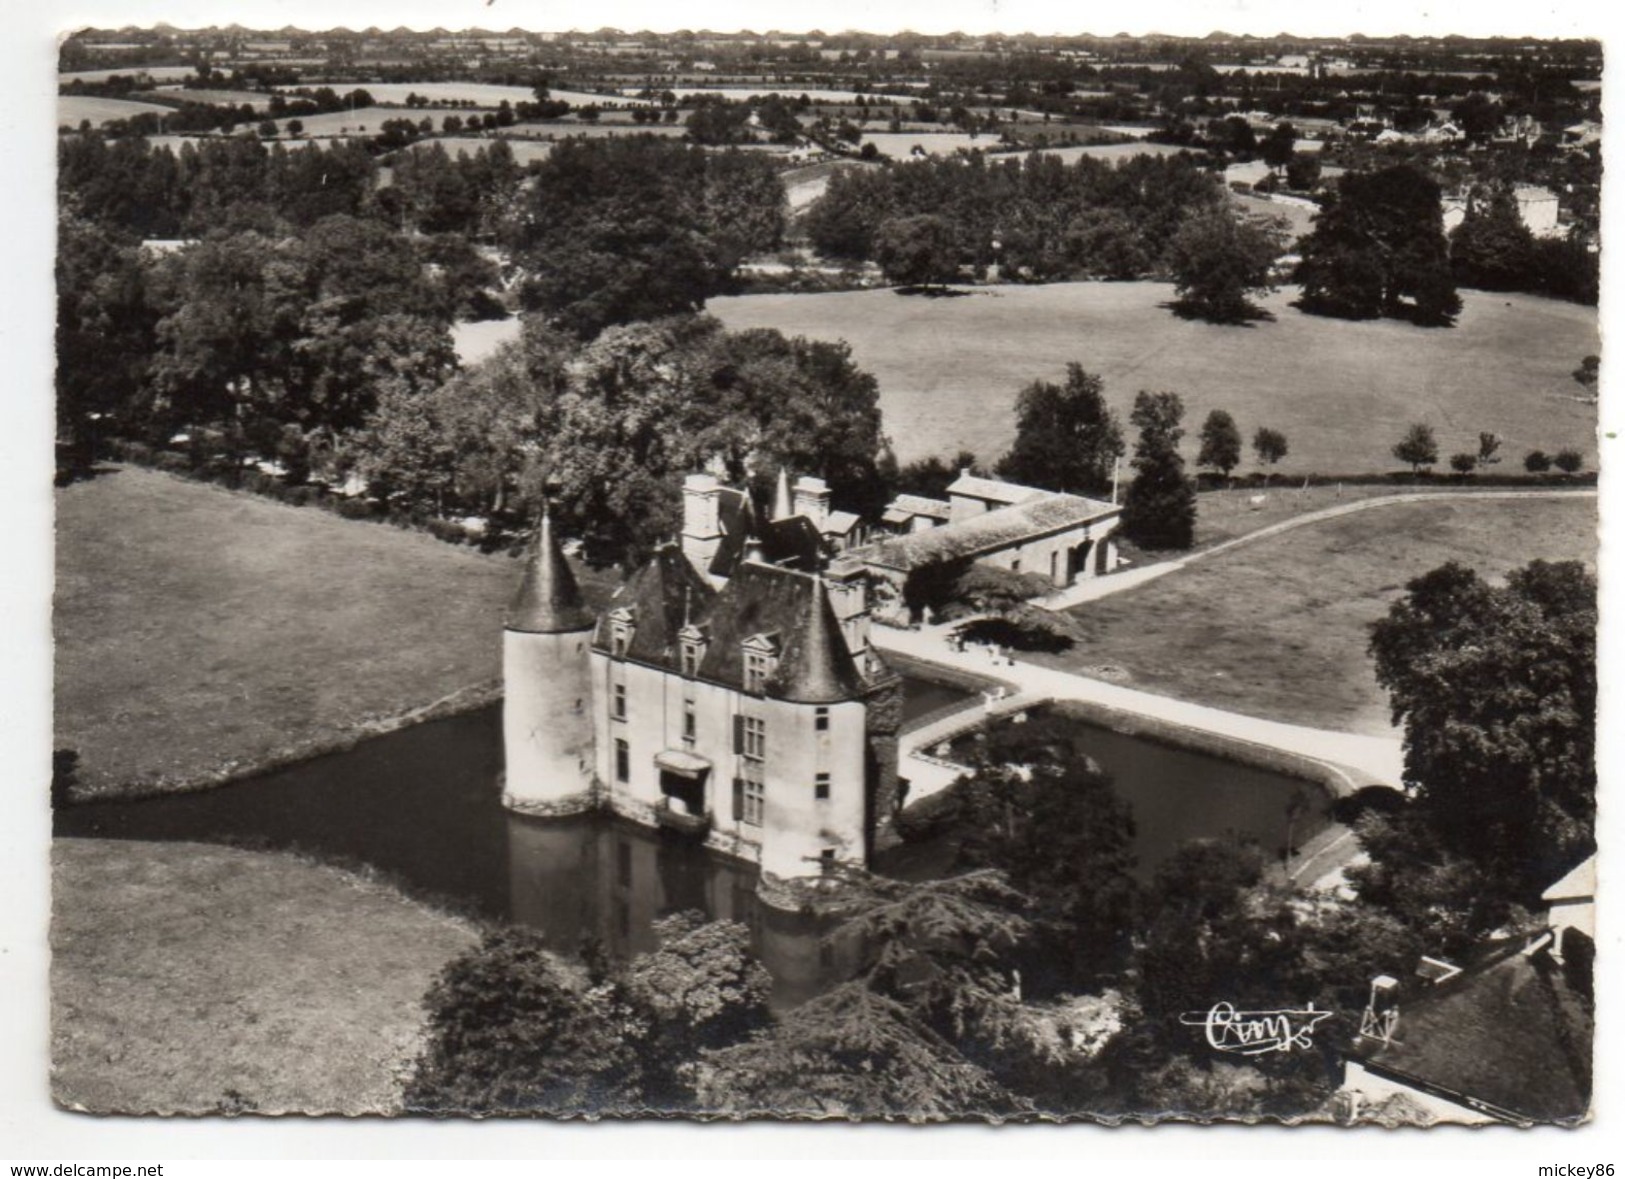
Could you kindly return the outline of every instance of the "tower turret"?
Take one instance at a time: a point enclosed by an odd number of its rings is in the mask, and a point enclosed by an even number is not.
[[[595,619],[583,602],[577,582],[553,535],[550,513],[544,508],[522,577],[505,617],[503,656],[504,692],[503,720],[506,767],[505,803],[516,809],[546,814],[569,814],[592,807],[594,748],[588,647]]]

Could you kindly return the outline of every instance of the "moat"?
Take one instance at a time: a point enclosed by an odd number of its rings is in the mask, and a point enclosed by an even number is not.
[[[219,842],[298,853],[378,872],[415,896],[482,919],[513,921],[539,928],[562,952],[574,952],[586,936],[598,939],[613,956],[624,957],[653,948],[652,921],[664,914],[689,908],[750,925],[758,953],[775,978],[775,1005],[792,1006],[827,986],[842,969],[813,919],[772,909],[756,900],[754,869],[655,830],[603,815],[546,821],[515,815],[501,805],[502,745],[500,707],[490,707],[366,741],[353,748],[214,790],[135,801],[82,804],[57,811],[54,833],[67,837]],[[1117,791],[1134,807],[1139,874],[1143,880],[1184,840],[1205,835],[1253,839],[1272,853],[1283,845],[1290,807],[1309,795],[1315,812],[1297,819],[1301,838],[1324,824],[1325,796],[1312,783],[1084,725],[1091,754],[1114,778]],[[878,870],[915,878],[940,870],[950,857],[944,846],[908,846],[879,857]],[[910,676],[905,681],[906,716],[914,719],[970,697],[961,689]]]

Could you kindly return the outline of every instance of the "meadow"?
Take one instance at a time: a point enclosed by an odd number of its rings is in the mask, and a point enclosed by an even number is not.
[[[473,928],[356,875],[288,856],[201,844],[66,839],[52,844],[51,1084],[54,1098],[66,1107],[101,1113],[323,1112],[354,1115],[398,1111],[402,1079],[422,1045],[422,995],[447,961],[476,943]]]
[[[54,617],[56,745],[79,753],[77,794],[105,796],[199,786],[342,745],[384,729],[446,698],[474,703],[494,695],[500,670],[501,616],[518,576],[518,563],[409,532],[128,467],[57,492],[57,579]],[[608,577],[583,574],[590,591],[607,597]]]
[[[1206,558],[1135,589],[1077,606],[1067,612],[1083,637],[1072,650],[1058,655],[1027,655],[1035,662],[1085,673],[1105,665],[1120,670],[1112,679],[1135,688],[1268,719],[1372,735],[1392,733],[1386,697],[1375,680],[1366,650],[1369,625],[1385,614],[1410,580],[1452,559],[1495,579],[1533,559],[1597,561],[1597,501],[1586,497],[1546,500],[1450,500],[1385,505],[1310,524]]]
[[[173,112],[173,107],[160,104],[95,96],[71,95],[59,95],[57,99],[57,125],[78,128],[85,119],[96,126],[146,113],[164,116]]]
[[[220,90],[187,88],[179,86],[160,86],[153,93],[162,96],[167,100],[215,104],[225,104],[238,107],[248,105],[259,111],[267,109],[271,96],[262,92],[239,90]]]
[[[496,109],[504,100],[512,104],[535,101],[534,90],[529,87],[467,82],[379,83],[356,82],[330,84],[341,94],[354,87],[364,88],[377,103],[403,105],[411,94],[440,102],[469,102],[482,109]],[[639,106],[648,105],[647,101],[619,95],[604,95],[562,89],[549,91],[551,97],[579,106],[595,104],[600,105]]]
[[[1002,454],[1014,436],[1014,403],[1021,388],[1035,379],[1059,380],[1070,360],[1103,377],[1108,399],[1125,418],[1138,390],[1174,390],[1185,398],[1187,460],[1195,460],[1197,431],[1210,409],[1228,410],[1247,438],[1261,425],[1284,431],[1290,450],[1278,469],[1281,474],[1383,472],[1399,467],[1389,451],[1412,422],[1434,427],[1443,461],[1456,451],[1476,450],[1479,431],[1498,433],[1508,465],[1517,470],[1527,450],[1575,447],[1593,462],[1596,410],[1570,375],[1583,357],[1600,351],[1596,309],[1531,296],[1463,291],[1464,309],[1455,328],[1426,329],[1391,320],[1353,322],[1306,315],[1290,306],[1297,290],[1286,288],[1262,300],[1276,319],[1238,327],[1192,322],[1171,313],[1172,285],[1143,282],[966,287],[962,297],[928,298],[885,290],[808,294],[765,294],[712,299],[707,309],[731,329],[766,327],[818,339],[847,340],[857,363],[879,380],[885,428],[901,461],[968,449],[987,460]],[[1250,451],[1241,471],[1254,469]]]

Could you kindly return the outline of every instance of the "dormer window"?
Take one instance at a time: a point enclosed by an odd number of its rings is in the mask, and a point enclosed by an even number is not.
[[[757,634],[747,639],[743,645],[743,686],[747,693],[758,695],[764,694],[769,681],[777,669],[778,645],[774,635]]]
[[[698,626],[688,625],[679,632],[678,640],[681,675],[691,678],[697,676],[705,656],[707,645],[707,636]]]
[[[611,653],[619,659],[625,656],[629,648],[635,628],[635,619],[632,609],[622,607],[612,611],[609,616]]]

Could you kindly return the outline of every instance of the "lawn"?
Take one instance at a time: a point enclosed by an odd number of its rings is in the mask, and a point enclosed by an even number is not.
[[[975,288],[960,298],[922,298],[886,290],[738,296],[711,300],[707,307],[731,329],[774,327],[795,335],[849,341],[856,362],[878,378],[887,433],[902,461],[968,448],[987,459],[1004,452],[1014,434],[1013,405],[1020,389],[1034,379],[1060,380],[1070,360],[1104,376],[1108,398],[1125,416],[1139,389],[1179,391],[1187,406],[1185,453],[1193,461],[1200,422],[1212,408],[1228,409],[1247,438],[1261,425],[1285,432],[1291,450],[1278,469],[1284,474],[1370,472],[1395,468],[1390,449],[1412,421],[1433,426],[1444,459],[1456,451],[1473,450],[1482,429],[1500,434],[1509,465],[1516,467],[1528,450],[1576,447],[1592,462],[1596,414],[1570,375],[1584,355],[1600,352],[1596,309],[1536,297],[1463,292],[1465,309],[1454,329],[1424,329],[1393,321],[1352,322],[1305,315],[1289,306],[1296,290],[1283,290],[1265,300],[1277,320],[1240,328],[1180,320],[1165,308],[1173,288],[1159,283],[1075,283]]]
[[[1105,665],[1123,669],[1125,685],[1263,718],[1372,735],[1390,733],[1386,699],[1374,679],[1366,652],[1367,628],[1400,596],[1407,581],[1451,559],[1494,578],[1533,559],[1579,559],[1596,566],[1596,500],[1568,500],[1459,500],[1382,506],[1275,535],[1198,562],[1137,589],[1081,605],[1069,611],[1085,638],[1066,654],[1027,656],[1038,663],[1082,671]]]
[[[56,680],[56,746],[79,752],[78,789],[90,796],[205,785],[265,765],[344,745],[450,696],[471,704],[493,696],[500,672],[501,614],[517,578],[517,563],[388,526],[362,522],[129,467],[57,492]],[[607,578],[596,575],[583,580],[599,596],[607,595]]]
[[[52,1092],[59,1104],[100,1113],[209,1113],[220,1109],[357,1114],[397,1110],[403,1079],[421,1045],[422,997],[443,964],[475,943],[468,925],[419,905],[359,876],[285,856],[198,844],[59,839],[53,846],[52,999]]]

